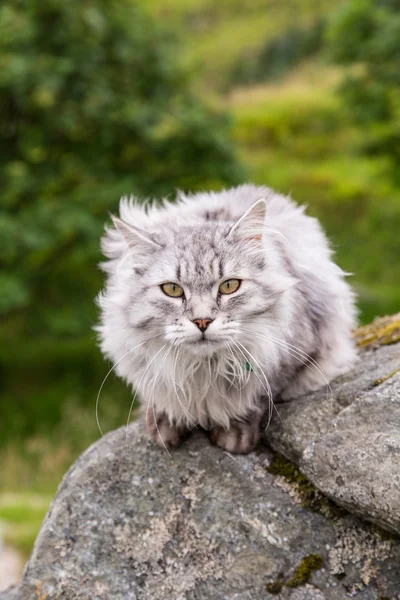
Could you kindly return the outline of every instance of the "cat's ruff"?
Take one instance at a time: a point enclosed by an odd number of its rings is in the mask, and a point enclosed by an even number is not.
[[[212,440],[231,451],[248,452],[258,439],[259,420],[265,411],[271,411],[274,396],[294,397],[324,385],[349,367],[356,356],[351,334],[355,321],[354,296],[341,270],[332,260],[332,253],[319,223],[291,200],[264,187],[243,185],[236,188],[216,193],[201,193],[190,196],[180,194],[176,203],[146,204],[123,198],[120,204],[120,219],[114,219],[115,228],[107,228],[101,247],[109,260],[101,265],[107,275],[106,289],[99,297],[102,321],[98,328],[103,352],[116,364],[116,372],[137,390],[147,417],[149,433],[162,445],[178,445],[183,434],[199,425],[212,431]]]

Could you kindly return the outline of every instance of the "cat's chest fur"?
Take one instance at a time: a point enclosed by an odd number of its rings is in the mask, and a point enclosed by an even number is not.
[[[151,408],[157,412],[164,412],[172,422],[189,428],[198,425],[210,430],[216,424],[227,428],[231,419],[244,419],[249,413],[260,412],[259,396],[263,394],[272,398],[272,392],[266,376],[258,373],[244,355],[233,362],[231,355],[222,353],[209,360],[194,359],[192,365],[188,356],[183,357],[169,356],[161,360],[146,372],[146,366],[142,367],[142,376],[137,371],[140,397],[148,399],[143,405],[144,412]]]

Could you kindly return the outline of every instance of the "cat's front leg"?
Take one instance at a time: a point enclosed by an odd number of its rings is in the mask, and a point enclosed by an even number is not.
[[[210,431],[210,439],[212,443],[232,453],[247,454],[254,450],[261,434],[261,429],[260,424],[262,415],[257,413],[251,413],[245,421],[231,420],[229,429],[225,429],[219,425]]]
[[[179,427],[173,424],[171,425],[169,420],[165,413],[161,413],[155,414],[153,410],[149,409],[146,415],[146,429],[149,437],[161,447],[165,449],[175,448],[179,446],[187,436],[189,434],[189,430],[183,427]]]

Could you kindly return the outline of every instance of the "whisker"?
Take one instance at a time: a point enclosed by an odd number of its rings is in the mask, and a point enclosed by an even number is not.
[[[255,332],[254,330],[247,330],[242,327],[242,330],[258,337],[266,339],[268,341],[273,341],[284,345],[292,349],[304,357],[308,361],[314,364],[315,367],[319,369],[320,368],[317,361],[310,355],[301,349],[294,345],[286,341],[271,335],[263,334],[259,332]],[[325,376],[321,368],[320,374],[324,377]]]
[[[176,378],[175,374],[176,372],[177,358],[179,353],[179,349],[176,345],[175,350],[176,350],[175,355],[175,359],[173,365],[173,383],[175,394],[179,403],[181,407],[188,417],[192,424],[196,427],[196,424],[194,419],[192,416],[182,403],[179,397],[179,396],[176,385]],[[184,390],[182,390],[184,394],[185,400],[187,400]]]
[[[249,356],[252,361],[257,365],[261,372],[264,377],[268,390],[264,387],[255,370],[254,372],[267,394],[269,401],[269,416],[267,426],[268,427],[272,417],[273,409],[277,410],[273,401],[273,397],[271,387],[265,373],[258,362],[245,346],[238,341],[236,341],[243,349]]]
[[[104,385],[107,379],[111,373],[115,368],[125,357],[138,348],[142,346],[147,343],[150,343],[154,338],[150,339],[152,340],[147,340],[139,344],[124,354],[111,368],[108,372],[103,381],[100,387],[97,395],[95,408],[96,418],[96,422],[101,435],[104,436],[104,434],[100,425],[98,413],[98,408],[100,395]]]
[[[137,392],[144,378],[150,367],[156,358],[165,347],[167,344],[166,342],[161,348],[153,357],[150,361],[142,375],[139,382],[135,388],[135,392],[131,403],[127,421],[126,426],[126,442],[127,444],[128,428],[130,419],[133,408],[133,406],[137,396]],[[148,413],[148,409],[146,415],[147,418]]]
[[[225,346],[230,353],[232,357],[232,361],[233,373],[227,372],[227,374],[231,374],[234,378],[244,381],[242,385],[236,386],[233,381],[231,385],[234,385],[237,390],[241,391],[248,382],[250,378],[250,371],[243,371],[243,366],[234,354],[231,347],[230,347],[229,343],[226,343]],[[242,375],[245,374],[245,377]],[[241,399],[241,394],[240,397]]]
[[[254,371],[254,375],[255,374],[259,382],[266,393],[267,397],[269,400],[269,407],[274,406],[272,396],[271,389],[268,381],[263,371],[260,366],[260,369],[266,380],[268,387],[268,389],[266,388],[257,373],[255,369]],[[245,359],[247,363],[248,358],[241,350],[235,341],[232,342],[237,346],[237,347],[239,351]],[[247,349],[243,346],[242,346],[246,352],[250,354]],[[270,414],[273,408],[269,408]],[[269,416],[269,420],[268,423],[269,425],[270,418]]]
[[[158,435],[168,455],[171,456],[165,443],[160,433],[157,422],[155,407],[155,387],[158,376],[161,370],[161,368],[165,361],[172,348],[171,344],[167,349],[160,364],[155,378],[153,384],[153,390],[149,397],[149,403],[151,398],[153,399],[152,404],[153,413],[156,427]]]
[[[333,395],[332,388],[324,372],[316,360],[310,355],[296,346],[274,336],[259,333],[252,330],[243,328],[242,330],[262,339],[276,343],[282,350],[286,351],[289,355],[303,363],[305,368],[308,368],[313,371],[319,373],[324,380],[329,391],[332,400]]]

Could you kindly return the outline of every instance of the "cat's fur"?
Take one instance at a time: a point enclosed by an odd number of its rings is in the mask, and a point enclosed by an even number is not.
[[[341,270],[332,260],[332,253],[318,221],[306,215],[304,208],[265,187],[244,185],[217,193],[201,193],[191,196],[179,195],[177,202],[144,207],[133,199],[121,199],[120,219],[113,220],[117,228],[107,228],[101,247],[109,261],[101,265],[107,274],[107,287],[98,299],[103,316],[99,328],[102,350],[116,364],[115,369],[138,393],[146,413],[148,431],[155,441],[166,446],[177,446],[186,433],[198,425],[210,431],[213,442],[233,452],[249,452],[258,441],[261,414],[272,410],[272,399],[278,395],[288,398],[319,388],[347,369],[356,357],[350,332],[355,322],[354,296]],[[243,280],[239,290],[231,295],[218,295],[218,285],[231,277]],[[184,290],[185,298],[172,298],[165,295],[159,286],[166,282],[178,283]],[[214,319],[204,335],[192,321],[205,318]]]

